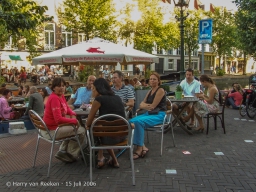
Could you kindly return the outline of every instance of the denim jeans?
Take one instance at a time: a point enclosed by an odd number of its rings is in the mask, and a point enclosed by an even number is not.
[[[233,98],[232,97],[228,97],[228,99],[227,99],[229,104],[231,105],[233,109],[239,109],[239,107],[235,105],[235,102]]]
[[[156,115],[149,115],[148,112],[147,112],[143,114],[133,118],[128,122],[133,123],[134,123],[135,126],[134,131],[134,136],[133,143],[134,145],[143,146],[144,144],[144,132],[145,128],[148,128],[157,125],[162,124],[164,119],[165,113],[164,111],[158,111],[160,112]]]

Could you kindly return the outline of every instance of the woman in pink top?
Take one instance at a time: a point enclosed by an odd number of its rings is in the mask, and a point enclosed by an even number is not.
[[[64,124],[73,124],[78,128],[77,133],[79,136],[79,140],[82,145],[85,135],[85,129],[80,126],[76,118],[76,114],[70,109],[65,99],[64,94],[66,88],[65,86],[65,82],[63,78],[58,77],[53,80],[51,88],[53,92],[49,97],[45,106],[44,116],[43,119],[49,130],[51,135],[54,136],[56,130],[59,125]],[[64,141],[61,145],[59,150],[55,156],[58,159],[65,162],[73,162],[79,157],[80,153],[80,149],[78,143],[75,141]],[[64,138],[68,136],[74,135],[73,126],[66,125],[68,126],[63,126],[59,129],[56,138]],[[42,132],[42,135],[49,138],[49,134],[45,131],[46,132]]]
[[[13,112],[12,114],[12,110],[14,106],[14,104],[13,104],[10,106],[9,107],[8,100],[11,96],[11,91],[9,89],[5,89],[3,92],[3,96],[0,99],[0,117],[4,119],[13,119],[14,117]]]
[[[234,84],[234,88],[236,92],[230,93],[228,95],[228,102],[232,107],[234,109],[239,109],[240,106],[242,102],[243,98],[243,91],[240,84],[236,84],[235,86]]]

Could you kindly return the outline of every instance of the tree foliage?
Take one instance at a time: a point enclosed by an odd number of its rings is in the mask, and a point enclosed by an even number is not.
[[[211,45],[213,48],[214,52],[218,55],[220,59],[226,55],[229,56],[233,53],[232,52],[233,48],[237,46],[236,29],[235,21],[234,17],[232,13],[226,10],[226,8],[216,7],[214,13],[210,12],[210,11],[205,13],[208,17],[213,19],[213,28],[212,41]]]
[[[199,25],[199,19],[200,21],[203,17],[203,13],[204,14],[202,10],[190,10],[188,11],[189,15],[184,22],[185,27],[185,31],[184,38],[185,48],[188,52],[189,58],[189,68],[191,68],[191,56],[193,51],[198,49],[199,47],[198,43]]]
[[[38,6],[35,1],[27,0],[0,0],[0,40],[1,42],[6,41],[12,34],[12,36],[17,37],[21,36],[24,31],[29,30],[35,30],[37,26],[46,21],[52,19],[44,15],[46,11],[48,8],[45,6]]]
[[[156,44],[159,49],[163,49],[167,50],[174,47],[178,47],[179,41],[179,30],[177,26],[174,22],[169,22],[165,24],[163,23],[164,17],[164,13],[163,15],[162,9],[159,5],[159,0],[153,0],[149,1],[145,0],[135,0],[136,5],[133,4],[128,4],[123,12],[125,16],[124,20],[120,24],[119,30],[120,38],[127,43],[134,43],[134,48],[145,52],[152,53],[152,47],[155,47]],[[141,18],[136,21],[130,20],[132,9],[137,5],[139,10],[141,14]]]
[[[236,0],[235,2],[238,8],[238,10],[236,14],[236,20],[238,36],[240,43],[240,49],[249,54],[250,55],[254,56],[255,59],[256,57],[256,8],[255,10],[256,4],[256,0]]]
[[[115,11],[112,0],[65,0],[62,7],[58,8],[57,11],[60,23],[65,26],[69,30],[78,33],[84,33],[86,36],[86,40],[91,39],[95,37],[100,37],[104,39],[113,40],[115,41],[117,39],[115,30],[116,24],[116,16],[114,15]]]

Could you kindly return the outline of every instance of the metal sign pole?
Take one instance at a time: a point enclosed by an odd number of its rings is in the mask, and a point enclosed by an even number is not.
[[[202,53],[201,66],[201,74],[204,74],[204,53],[205,49],[204,51],[205,46],[204,45],[206,44],[201,44],[202,48]]]

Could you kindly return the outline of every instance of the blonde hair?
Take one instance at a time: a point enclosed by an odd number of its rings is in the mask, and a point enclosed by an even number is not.
[[[235,87],[239,93],[243,95],[243,93],[242,86],[240,84],[236,84]]]

